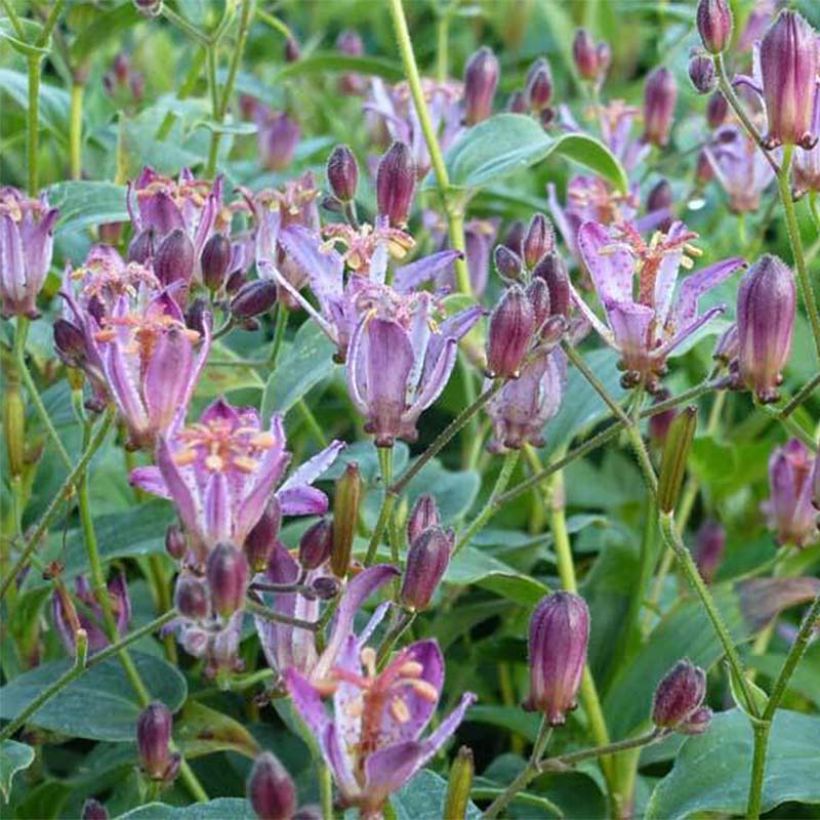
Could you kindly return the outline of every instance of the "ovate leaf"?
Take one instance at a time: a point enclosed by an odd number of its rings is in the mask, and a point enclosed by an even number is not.
[[[48,192],[50,205],[59,208],[60,214],[56,230],[56,234],[108,223],[128,221],[129,216],[126,204],[126,187],[109,182],[77,181],[66,181],[51,186]]]
[[[246,728],[236,721],[224,714],[193,700],[188,702],[174,723],[174,736],[184,755],[188,759],[227,750],[235,751],[253,760],[261,751],[256,741]]]
[[[197,803],[184,807],[172,806],[161,803],[152,803],[139,807],[120,816],[119,820],[227,820],[255,820],[256,816],[247,800],[239,798],[219,798],[203,803]]]
[[[437,774],[427,769],[424,769],[417,774],[401,789],[390,797],[390,804],[395,814],[396,820],[440,820],[444,815],[444,806],[447,790],[447,781]],[[481,812],[472,802],[468,802],[465,818],[469,820],[478,820],[481,816]]]
[[[24,770],[30,766],[34,759],[34,750],[28,745],[11,740],[4,740],[0,746],[0,787],[4,800],[8,801],[11,791],[13,777],[16,772]]]

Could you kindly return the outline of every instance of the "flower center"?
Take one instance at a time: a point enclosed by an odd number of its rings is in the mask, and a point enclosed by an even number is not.
[[[257,469],[260,457],[263,453],[276,445],[276,438],[272,433],[259,430],[256,426],[240,425],[226,419],[213,419],[207,422],[199,422],[180,431],[177,438],[183,445],[174,456],[174,461],[182,467],[199,460],[208,471],[225,473],[235,470],[245,473],[252,473]]]

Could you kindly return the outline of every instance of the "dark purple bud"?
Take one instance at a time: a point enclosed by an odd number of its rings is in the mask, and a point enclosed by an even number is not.
[[[222,543],[217,545],[208,557],[206,568],[206,575],[215,611],[224,618],[228,618],[242,607],[248,582],[249,568],[247,560],[242,552],[230,543]]]
[[[213,292],[218,291],[223,283],[231,261],[233,251],[230,240],[222,234],[214,233],[202,249],[200,263],[203,281],[206,287]]]
[[[408,544],[412,545],[414,541],[428,529],[439,525],[440,519],[437,504],[433,495],[425,493],[418,496],[408,518],[406,531]]]
[[[713,358],[725,365],[727,365],[738,357],[739,353],[739,348],[737,324],[733,323],[720,337],[717,342],[713,354]]]
[[[549,289],[545,281],[535,276],[525,290],[533,310],[535,332],[540,332],[546,321],[550,318],[551,312]]]
[[[164,287],[179,281],[189,282],[193,274],[195,262],[195,248],[188,234],[181,229],[175,229],[161,242],[154,259],[154,272],[157,278]]]
[[[286,169],[292,163],[301,135],[299,123],[285,112],[278,112],[269,115],[260,125],[257,139],[264,166],[269,170],[278,171]]]
[[[669,212],[668,217],[658,224],[658,229],[666,233],[671,226],[673,219],[672,211],[673,203],[673,194],[672,187],[666,179],[661,179],[650,191],[647,197],[646,207],[647,213],[652,213],[664,210]]]
[[[511,223],[503,240],[502,244],[514,252],[520,257],[523,253],[523,246],[524,236],[527,229],[525,223],[521,220],[516,220]]]
[[[570,279],[566,264],[561,255],[556,252],[552,252],[543,257],[533,271],[533,277],[541,279],[547,284],[549,291],[551,315],[569,317],[571,301]]]
[[[505,245],[498,245],[494,251],[494,262],[499,275],[506,280],[513,282],[519,279],[523,270],[523,263],[518,254],[511,250]]]
[[[299,552],[298,559],[301,566],[306,570],[312,570],[316,569],[326,562],[330,556],[333,544],[333,526],[329,520],[322,518],[309,527],[302,536],[299,543]]]
[[[509,378],[518,376],[520,367],[529,348],[535,328],[535,319],[532,306],[524,290],[518,284],[507,289],[494,309],[490,319],[487,344],[487,370],[495,377]]]
[[[279,502],[274,495],[257,522],[246,537],[243,547],[245,554],[252,571],[260,572],[265,570],[280,530],[282,516]]]
[[[675,418],[678,411],[673,407],[669,409],[655,414],[650,417],[648,424],[648,429],[650,441],[656,448],[661,449],[664,447],[671,423]],[[654,398],[656,404],[671,398],[671,392],[664,388],[662,388],[655,393]]]
[[[705,49],[712,54],[718,54],[724,51],[729,44],[732,35],[733,19],[728,0],[699,0],[696,12],[696,21],[698,30]]]
[[[151,227],[145,229],[132,238],[128,249],[127,260],[130,262],[136,262],[143,265],[150,261],[154,254],[155,249],[154,244],[154,229]]]
[[[93,798],[88,798],[83,805],[81,813],[81,820],[109,820],[109,813],[103,804]]]
[[[656,727],[663,729],[675,729],[690,718],[702,705],[706,692],[706,676],[704,670],[695,666],[687,660],[681,660],[660,680],[655,692],[652,713],[652,719]]]
[[[360,507],[364,493],[364,483],[357,464],[353,462],[348,464],[343,474],[336,482],[333,509],[333,540],[330,563],[333,574],[338,578],[345,578],[349,569],[354,537],[358,524]]]
[[[714,169],[705,151],[701,150],[698,155],[696,166],[695,175],[696,182],[701,186],[705,185],[714,178]]]
[[[707,584],[711,584],[723,558],[726,542],[726,534],[724,529],[716,520],[706,520],[698,531],[695,553],[695,560],[702,577]]]
[[[537,213],[532,217],[522,243],[523,260],[527,268],[532,270],[545,255],[554,251],[555,247],[555,239],[553,225],[543,213]]]
[[[376,185],[377,206],[379,215],[387,217],[391,226],[401,228],[406,224],[412,203],[416,184],[416,169],[411,150],[407,144],[396,140],[380,160],[377,172]]]
[[[172,765],[172,756],[169,749],[173,723],[172,714],[166,705],[156,700],[145,708],[140,714],[137,720],[136,737],[140,764],[143,771],[149,778],[156,780],[164,780],[167,776]]]
[[[507,103],[507,111],[511,113],[525,114],[528,110],[527,98],[524,92],[520,91],[515,91],[510,96]]]
[[[194,575],[184,572],[177,577],[175,589],[175,606],[183,617],[196,621],[206,620],[210,614],[210,598],[208,588],[204,581]]]
[[[364,53],[364,45],[361,37],[355,30],[347,29],[340,33],[336,41],[336,47],[340,52],[349,56],[362,56]]]
[[[81,368],[86,360],[87,349],[84,335],[80,329],[68,320],[59,318],[54,321],[53,332],[55,349],[61,361],[69,367]]]
[[[358,165],[355,157],[348,145],[339,145],[332,151],[327,163],[327,176],[330,187],[336,198],[342,202],[352,201],[355,197],[358,181]]]
[[[549,64],[545,58],[540,58],[533,63],[528,73],[525,92],[528,105],[532,111],[539,114],[548,108],[552,97],[553,85]]]
[[[796,293],[793,273],[777,256],[764,255],[743,276],[738,290],[737,305],[737,325],[739,374],[745,385],[754,391],[761,402],[772,402],[778,399],[778,387],[782,380],[781,371],[789,359],[796,308]]]
[[[778,544],[792,544],[801,548],[815,543],[818,537],[816,517],[811,500],[814,489],[815,479],[812,474],[817,468],[817,458],[800,439],[792,439],[783,446],[774,450],[770,457],[768,465],[770,496],[763,508],[767,515],[769,526],[776,532]]]
[[[134,5],[140,13],[147,17],[156,17],[161,14],[163,5],[163,0],[133,0]]]
[[[185,323],[188,328],[195,331],[200,334],[200,337],[204,336],[206,327],[210,330],[212,326],[212,316],[207,302],[201,297],[197,297],[188,307],[185,313]]]
[[[426,530],[410,544],[400,594],[400,600],[403,606],[414,610],[421,611],[427,608],[448,566],[454,542],[453,534],[435,526]]]
[[[708,94],[715,90],[717,83],[717,75],[713,61],[710,57],[700,54],[690,58],[688,69],[690,79],[695,89],[701,94]]]
[[[284,51],[284,58],[286,63],[293,63],[298,61],[301,55],[301,50],[298,41],[293,37],[291,36],[286,39]]]
[[[589,612],[585,601],[578,595],[567,592],[557,592],[543,598],[536,608],[530,621],[529,644],[530,694],[523,707],[529,711],[538,711],[544,714],[551,725],[559,725],[565,722],[567,711],[574,709],[586,661],[589,633]]]
[[[706,117],[707,125],[713,130],[725,123],[729,112],[729,106],[727,100],[720,91],[716,91],[710,97],[707,103],[706,112]]]
[[[174,559],[179,561],[184,557],[187,550],[187,541],[181,527],[177,523],[172,523],[167,527],[165,538],[165,547],[168,554]]]
[[[230,302],[230,312],[235,319],[242,320],[251,319],[270,310],[276,301],[277,297],[277,285],[271,280],[264,279],[251,281],[244,284]]]
[[[474,125],[488,118],[492,112],[493,100],[499,77],[499,63],[493,51],[486,47],[482,47],[470,57],[465,67],[464,81],[465,120],[467,125]]]
[[[682,734],[689,735],[696,735],[703,734],[708,728],[712,718],[713,714],[711,709],[707,707],[699,707],[688,719],[678,726],[677,731]]]
[[[576,32],[572,47],[573,57],[577,70],[581,78],[590,81],[601,81],[610,63],[611,53],[607,44],[603,43],[596,45],[590,33],[585,28],[580,28]]]
[[[230,274],[225,285],[225,292],[229,295],[237,293],[246,281],[246,274],[241,270],[237,270]]]
[[[665,146],[668,141],[673,119],[677,95],[677,86],[672,72],[663,67],[659,67],[649,75],[645,84],[644,103],[644,139],[648,142],[659,147]]]
[[[291,820],[297,808],[297,795],[294,783],[287,771],[272,753],[264,752],[256,758],[247,783],[246,791],[253,810],[260,820]]]
[[[812,132],[812,118],[817,84],[818,62],[817,34],[809,23],[797,12],[787,10],[780,13],[777,19],[765,35],[760,45],[760,60],[764,97],[768,118],[769,131],[766,140],[767,147],[772,148],[782,144],[798,144],[808,151],[816,144],[819,135]]]
[[[311,587],[316,596],[323,600],[329,600],[337,596],[341,587],[339,580],[331,576],[323,576],[313,580]]]

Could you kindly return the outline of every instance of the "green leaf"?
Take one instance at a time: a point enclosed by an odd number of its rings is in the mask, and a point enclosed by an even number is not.
[[[288,65],[280,70],[276,76],[274,82],[279,82],[287,78],[311,74],[322,74],[330,71],[359,73],[368,75],[379,76],[391,82],[400,82],[404,77],[404,71],[399,63],[379,58],[365,56],[359,57],[345,55],[335,52],[314,52],[313,54]]]
[[[227,820],[255,820],[256,816],[247,800],[239,798],[218,798],[204,803],[196,803],[185,807],[172,806],[161,803],[149,803],[119,816],[118,820]]]
[[[31,716],[28,722],[42,729],[74,737],[118,742],[133,741],[136,723],[141,707],[119,660],[110,658],[90,668]],[[46,687],[62,675],[71,666],[72,661],[64,660],[44,664],[14,679],[0,690],[0,719],[12,720]],[[131,656],[153,699],[162,701],[174,712],[185,702],[187,691],[185,679],[177,669],[158,657],[132,651]]]
[[[690,738],[683,746],[672,770],[655,788],[646,811],[646,820],[674,820],[705,812],[715,812],[730,815],[745,815],[753,752],[753,732],[748,718],[737,709],[715,715],[707,732],[700,736]],[[784,802],[820,803],[820,780],[817,776],[817,739],[820,732],[820,718],[799,713],[781,710],[777,712],[770,734],[762,799],[762,812],[767,812]]]
[[[487,705],[476,704],[469,709],[464,722],[486,724],[521,736],[530,742],[534,742],[537,737],[541,720],[541,714],[527,712],[517,706]]]
[[[447,791],[447,781],[431,770],[424,769],[417,774],[401,789],[390,797],[390,804],[395,814],[396,820],[440,820],[444,815],[444,807]],[[478,820],[481,816],[481,812],[472,802],[468,802],[465,818],[469,820]]]
[[[442,523],[448,523],[464,515],[472,508],[480,488],[480,477],[476,471],[449,471],[436,459],[432,459],[409,484],[406,493],[408,505],[412,507],[419,495],[428,493],[434,496],[438,505]]]
[[[182,712],[174,721],[174,736],[184,756],[188,759],[227,750],[234,751],[252,759],[260,753],[261,749],[253,737],[244,726],[221,712],[212,709],[196,701],[190,700],[185,706]]]
[[[263,396],[261,413],[266,424],[274,412],[285,413],[314,386],[331,375],[335,366],[332,359],[334,345],[314,322],[306,321],[298,330],[293,340],[281,353],[276,367],[268,379]]]
[[[248,388],[261,390],[266,386],[256,368],[248,365],[240,364],[242,357],[218,340],[212,346],[207,363],[196,389],[196,397],[209,397],[225,395],[231,391]],[[210,363],[210,360],[220,360],[220,365]],[[227,366],[221,362],[238,362]]]
[[[475,584],[508,598],[523,606],[532,606],[550,591],[547,587],[530,576],[520,573],[508,565],[474,547],[466,546],[452,560],[444,577],[444,582],[465,586]]]
[[[23,29],[24,40],[19,39],[10,20],[3,18],[0,22],[0,39],[5,39],[16,51],[25,56],[47,55],[49,52],[50,42],[44,47],[39,47],[33,44],[39,39],[42,32],[42,24],[36,21],[24,18],[18,20]]]
[[[30,766],[35,757],[34,750],[28,745],[12,740],[4,740],[0,746],[0,787],[4,800],[8,801],[11,792],[13,775],[17,772],[24,770]]]
[[[39,118],[41,122],[51,133],[55,137],[64,144],[67,140],[70,102],[68,93],[61,89],[46,83],[41,83],[39,101]],[[7,69],[0,69],[0,89],[11,97],[24,111],[28,111],[28,80],[25,74]]]
[[[743,691],[741,687],[741,682],[738,678],[733,667],[729,664],[727,664],[730,688],[732,698],[736,706],[748,716],[752,716],[746,707]],[[761,715],[764,713],[768,703],[768,697],[765,691],[752,681],[747,679],[746,685],[758,714]]]
[[[71,54],[74,60],[79,61],[86,59],[90,52],[99,50],[107,40],[120,36],[122,31],[134,25],[143,19],[132,3],[117,4],[111,9],[97,8],[89,18],[91,22],[79,31],[70,48]]]
[[[56,230],[57,234],[107,223],[129,221],[129,215],[126,205],[126,187],[107,182],[74,181],[66,181],[51,186],[48,192],[50,205],[61,210]]]
[[[496,115],[474,127],[448,151],[445,159],[451,182],[454,186],[469,188],[481,187],[516,171],[531,167],[555,152],[585,166],[601,176],[623,191],[629,186],[625,170],[602,142],[583,134],[565,134],[556,138],[548,135],[537,121],[525,115],[504,113]]]

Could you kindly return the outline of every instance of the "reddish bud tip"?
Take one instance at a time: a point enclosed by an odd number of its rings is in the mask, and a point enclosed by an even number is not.
[[[710,57],[703,55],[695,55],[690,60],[688,67],[688,71],[690,79],[695,89],[701,94],[708,94],[715,90],[717,83],[717,76],[714,64]]]
[[[204,582],[193,575],[183,572],[177,579],[175,591],[175,605],[181,615],[192,620],[200,621],[210,617],[210,601],[208,588]]]
[[[86,360],[87,349],[84,335],[78,327],[68,320],[59,318],[54,321],[53,329],[54,347],[61,361],[69,367],[81,368]]]
[[[566,264],[562,257],[556,252],[552,252],[543,257],[533,271],[533,277],[541,279],[547,284],[549,291],[551,315],[568,317],[570,312],[571,300],[570,278]]]
[[[156,252],[154,260],[154,272],[157,278],[164,287],[179,281],[188,282],[192,278],[195,261],[195,251],[192,241],[185,231],[181,229],[175,229],[164,238]]]
[[[440,520],[437,504],[433,495],[425,493],[418,496],[414,504],[407,522],[407,541],[410,545],[426,530],[439,524]]]
[[[282,516],[279,502],[274,495],[257,522],[246,537],[243,549],[252,571],[261,572],[266,568],[280,529]]]
[[[230,312],[235,319],[242,320],[250,319],[258,315],[265,313],[270,310],[276,301],[277,295],[277,286],[271,279],[249,281],[242,286],[230,302]]]
[[[172,523],[167,527],[165,538],[165,547],[168,554],[175,560],[181,560],[184,556],[187,550],[187,541],[181,527],[177,523]]]
[[[644,139],[648,142],[659,147],[667,145],[672,124],[677,96],[677,86],[672,72],[661,66],[651,73],[646,81],[644,99]]]
[[[523,260],[529,270],[533,269],[544,256],[555,250],[555,239],[553,225],[543,213],[537,213],[532,217],[522,243]]]
[[[140,765],[145,774],[152,779],[159,780],[172,779],[174,773],[174,759],[169,749],[173,723],[172,714],[166,705],[156,700],[143,710],[137,719],[136,736]]]
[[[150,227],[145,229],[133,237],[129,245],[127,256],[127,261],[142,264],[147,264],[153,256],[155,251],[154,234],[154,229]]]
[[[528,73],[525,92],[528,105],[533,112],[539,114],[549,107],[552,96],[553,86],[551,73],[549,65],[545,58],[540,58],[533,63]]]
[[[88,798],[83,805],[81,813],[81,820],[108,820],[109,814],[104,805],[100,802],[93,798]]]
[[[504,245],[498,245],[494,251],[494,260],[495,266],[500,276],[504,279],[511,282],[516,281],[519,279],[523,270],[523,263],[519,255]]]

